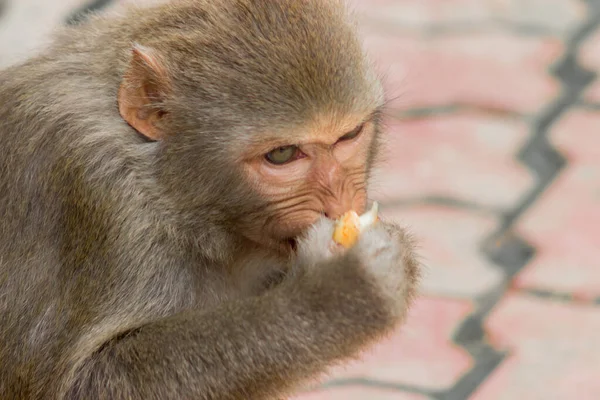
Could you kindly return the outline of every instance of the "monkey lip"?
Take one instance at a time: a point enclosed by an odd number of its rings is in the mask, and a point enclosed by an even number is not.
[[[296,238],[292,237],[291,238],[287,238],[283,241],[286,245],[292,252],[296,252],[297,250],[297,242]]]
[[[295,255],[297,252],[297,240],[294,238],[280,238],[270,243],[272,244],[272,249],[276,251],[278,255],[286,259],[291,256]]]

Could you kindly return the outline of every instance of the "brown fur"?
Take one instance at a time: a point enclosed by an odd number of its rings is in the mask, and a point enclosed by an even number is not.
[[[344,255],[331,257],[316,249],[320,241],[309,237],[296,256],[284,253],[243,233],[271,215],[267,200],[249,182],[238,161],[247,147],[269,134],[276,140],[294,140],[292,133],[326,115],[338,122],[375,111],[382,103],[380,88],[337,1],[300,0],[183,0],[147,9],[132,9],[124,14],[63,30],[45,53],[0,73],[0,388],[1,399],[271,399],[284,396],[335,363],[351,357],[402,321],[414,292],[418,273],[411,243],[397,227],[391,236],[380,236]],[[158,123],[165,139],[149,142],[119,116],[118,93],[136,43],[153,49],[169,76],[169,92],[149,107],[169,111]],[[376,151],[379,122],[377,118],[364,167],[367,176]],[[386,272],[402,280],[384,279],[373,271],[395,265]]]

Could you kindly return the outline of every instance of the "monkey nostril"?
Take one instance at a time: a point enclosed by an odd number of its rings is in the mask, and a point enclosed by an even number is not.
[[[341,217],[341,216],[344,212],[340,209],[337,208],[333,209],[327,210],[323,212],[323,215],[329,219],[334,220],[335,220]]]
[[[298,247],[298,243],[296,238],[289,238],[285,240],[285,241],[289,247],[293,252],[296,252]]]
[[[340,218],[343,213],[338,210],[334,210],[336,211],[325,212],[325,216],[330,219],[335,220],[339,218]]]
[[[341,217],[345,213],[353,209],[354,197],[350,194],[344,193],[331,198],[324,202],[323,207],[323,213],[327,218],[335,220]]]

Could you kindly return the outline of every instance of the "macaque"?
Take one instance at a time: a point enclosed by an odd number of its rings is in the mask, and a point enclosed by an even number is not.
[[[60,30],[49,47],[27,61],[0,72],[0,399],[129,399],[265,400],[287,398],[333,366],[356,356],[401,324],[416,293],[419,269],[412,239],[401,227],[382,219],[362,232],[348,249],[332,241],[336,219],[351,209],[361,216],[370,204],[367,189],[373,163],[378,159],[384,94],[378,78],[362,48],[345,6],[336,0],[181,0],[145,8],[132,8]]]

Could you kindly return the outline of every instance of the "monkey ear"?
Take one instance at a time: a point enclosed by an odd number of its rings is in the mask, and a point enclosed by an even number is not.
[[[157,123],[166,113],[162,108],[162,102],[168,90],[168,77],[164,67],[153,50],[136,44],[132,50],[132,57],[128,68],[123,78],[118,94],[118,104],[120,114],[124,120],[141,134],[151,140],[161,140],[165,134],[160,129]]]

